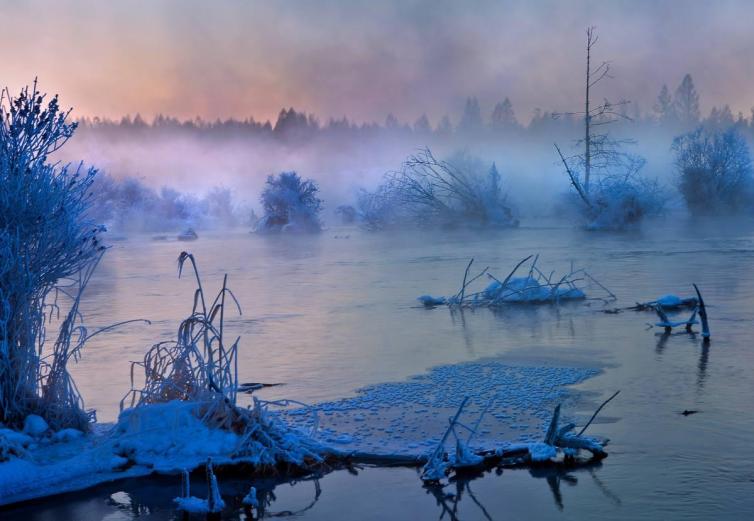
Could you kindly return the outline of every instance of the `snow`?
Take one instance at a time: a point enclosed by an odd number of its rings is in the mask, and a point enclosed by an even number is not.
[[[560,300],[567,300],[582,299],[586,297],[585,293],[581,290],[577,288],[573,288],[566,285],[554,287],[543,286],[534,277],[513,277],[506,283],[504,289],[500,282],[494,280],[484,291],[485,298],[496,299],[500,302],[511,303],[537,303],[550,302]]]
[[[661,306],[665,308],[671,308],[680,306],[683,302],[681,298],[675,295],[669,294],[670,295],[665,295],[657,299],[655,302]]]
[[[476,466],[482,463],[483,459],[482,457],[474,453],[467,444],[459,440],[456,442],[456,451],[452,463],[455,468],[472,467]]]
[[[281,410],[281,417],[289,424],[306,429],[313,427],[316,412],[319,429],[316,436],[321,442],[352,451],[420,456],[435,448],[448,424],[448,419],[457,409],[464,397],[471,397],[463,418],[477,418],[482,410],[489,406],[472,444],[471,449],[497,447],[502,440],[527,443],[541,440],[555,404],[568,398],[570,394],[566,387],[579,383],[597,374],[598,369],[588,368],[508,365],[498,358],[437,367],[402,382],[384,383],[360,389],[354,397],[315,404],[308,409]]]
[[[33,439],[28,435],[5,428],[0,428],[0,462],[7,460],[14,456],[22,456],[26,454],[26,450],[33,443]]]
[[[41,436],[46,433],[49,429],[47,422],[41,417],[34,414],[30,414],[25,418],[24,423],[23,431],[24,433],[33,437],[37,437]]]
[[[123,411],[116,425],[102,426],[89,435],[68,428],[37,442],[27,435],[0,428],[0,456],[6,443],[19,447],[29,447],[25,454],[12,456],[8,461],[0,462],[0,505],[70,491],[78,490],[116,479],[160,473],[177,474],[184,468],[194,469],[204,465],[209,457],[220,463],[232,463],[231,455],[238,446],[239,438],[236,434],[215,429],[209,429],[197,416],[202,404],[175,401]]]
[[[255,507],[259,507],[259,502],[257,498],[257,493],[256,488],[252,486],[249,491],[247,495],[242,499],[242,504],[248,506]]]
[[[55,433],[51,437],[53,441],[58,442],[68,442],[82,438],[85,434],[81,431],[76,429],[71,428],[67,428],[59,431]]]
[[[557,453],[557,449],[553,446],[542,442],[535,443],[531,443],[527,445],[532,461],[537,462],[541,462],[546,461],[555,457]]]
[[[189,513],[210,513],[211,511],[207,500],[191,496],[187,498],[173,498],[179,510]],[[216,513],[224,508],[224,503],[221,499],[215,510]]]
[[[421,302],[424,306],[429,307],[444,305],[447,303],[447,299],[444,297],[434,297],[430,295],[422,295],[416,299]]]
[[[237,434],[217,429],[211,429],[200,421],[202,404],[191,402],[172,401],[122,411],[111,439],[116,452],[127,457],[137,464],[152,467],[156,472],[169,473],[179,472],[184,468],[195,468],[202,465],[208,457],[223,456],[227,457],[237,449],[240,439]]]

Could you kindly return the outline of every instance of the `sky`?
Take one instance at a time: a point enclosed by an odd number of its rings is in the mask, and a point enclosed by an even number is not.
[[[38,76],[43,90],[60,94],[62,105],[75,107],[75,115],[117,118],[138,113],[148,118],[160,113],[179,117],[275,119],[281,107],[292,107],[326,118],[346,116],[356,121],[383,121],[389,112],[410,123],[425,112],[434,124],[447,112],[456,122],[467,96],[478,96],[485,115],[507,95],[520,119],[527,122],[535,109],[567,111],[579,109],[583,88],[585,28],[594,24],[600,37],[594,60],[612,62],[614,79],[602,85],[596,95],[635,100],[643,110],[650,109],[663,83],[674,89],[686,72],[691,73],[700,92],[702,112],[726,103],[747,115],[754,104],[754,2],[725,0],[625,1],[481,0],[477,1],[361,0],[267,0],[78,0],[38,1],[0,0],[0,83],[14,90]]]

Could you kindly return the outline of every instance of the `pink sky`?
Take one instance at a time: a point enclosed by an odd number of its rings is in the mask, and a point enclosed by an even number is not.
[[[754,3],[743,1],[471,1],[348,1],[148,0],[110,1],[64,0],[53,2],[0,0],[3,29],[0,33],[0,82],[14,89],[38,76],[43,89],[60,94],[64,106],[74,105],[76,115],[116,117],[126,114],[220,117],[274,119],[282,106],[293,106],[325,118],[346,115],[357,120],[382,120],[389,111],[410,122],[426,111],[434,124],[445,112],[456,118],[467,95],[478,95],[484,112],[508,95],[521,119],[527,121],[535,108],[566,110],[577,108],[582,91],[584,29],[596,24],[600,37],[596,59],[612,60],[615,78],[600,94],[614,98],[627,97],[649,110],[663,82],[674,89],[686,72],[692,73],[700,93],[703,111],[724,103],[747,114],[754,103]]]

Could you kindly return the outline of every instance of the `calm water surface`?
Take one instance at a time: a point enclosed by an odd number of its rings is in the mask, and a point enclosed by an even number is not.
[[[275,495],[268,512],[314,520],[339,518],[386,519],[457,519],[742,519],[754,517],[754,348],[751,343],[754,314],[754,222],[695,222],[683,219],[647,224],[642,231],[624,234],[587,233],[558,222],[536,223],[513,230],[482,234],[462,232],[443,233],[367,234],[354,229],[332,229],[316,237],[256,237],[245,232],[205,234],[196,242],[157,241],[135,235],[113,244],[86,295],[86,322],[93,327],[138,317],[152,319],[152,326],[132,325],[94,339],[74,373],[88,406],[96,408],[101,422],[116,419],[119,401],[129,388],[129,361],[140,359],[152,343],[173,338],[180,319],[190,312],[193,290],[191,279],[176,278],[176,257],[183,248],[195,253],[206,288],[217,289],[225,272],[244,313],[228,320],[229,327],[240,336],[241,381],[285,382],[264,395],[313,402],[345,397],[366,384],[401,380],[435,366],[499,355],[518,362],[597,365],[605,371],[577,387],[589,397],[582,413],[617,389],[623,391],[607,408],[593,432],[611,438],[610,455],[600,466],[565,474],[508,470],[445,488],[445,497],[424,489],[413,469],[365,469],[356,476],[342,471],[299,484],[256,483],[258,489]],[[417,307],[415,297],[427,293],[445,295],[457,292],[468,258],[502,276],[521,258],[539,252],[542,271],[583,267],[620,297],[612,308],[671,294],[692,295],[691,281],[698,283],[708,303],[714,340],[708,348],[688,334],[663,337],[645,326],[654,316],[640,313],[603,314],[601,304],[512,308],[496,313],[484,309],[453,316],[445,309],[426,310]],[[179,486],[172,478],[116,483],[0,513],[3,519],[45,520],[52,519],[181,519],[170,504]],[[236,479],[223,483],[226,502],[237,504],[252,482]],[[241,510],[228,511],[227,519],[245,519]],[[688,417],[680,414],[685,408],[701,411]]]

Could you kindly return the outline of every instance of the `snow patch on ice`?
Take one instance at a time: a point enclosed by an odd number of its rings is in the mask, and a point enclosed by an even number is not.
[[[328,443],[346,444],[348,450],[387,454],[423,455],[435,447],[447,426],[448,419],[456,410],[465,396],[471,397],[463,416],[473,423],[486,405],[490,403],[470,449],[497,447],[503,442],[532,442],[541,439],[551,418],[554,405],[569,396],[568,386],[579,383],[597,374],[598,369],[586,368],[508,365],[498,360],[492,359],[438,367],[402,382],[380,384],[360,389],[354,397],[316,404],[310,409],[294,409],[279,412],[289,424],[309,429],[313,426],[312,410],[317,413],[319,425],[318,438]]]

